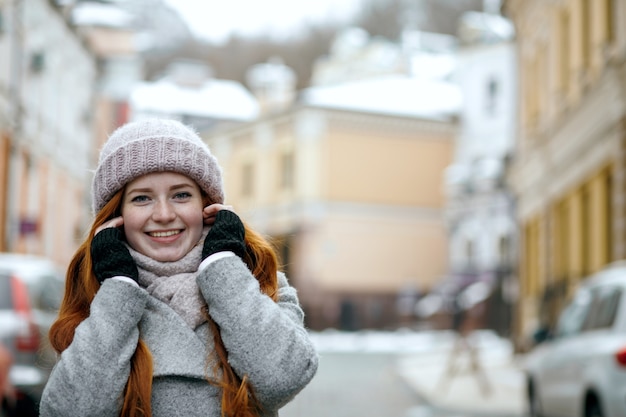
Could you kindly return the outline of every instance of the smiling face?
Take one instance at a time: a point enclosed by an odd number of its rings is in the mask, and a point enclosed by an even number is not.
[[[122,205],[122,216],[124,220],[124,231],[128,242],[131,247],[140,253],[161,262],[177,261],[187,254],[200,240],[204,225],[202,216],[203,204],[202,196],[199,186],[190,178],[181,174],[170,172],[158,172],[144,175],[128,183],[125,189]]]

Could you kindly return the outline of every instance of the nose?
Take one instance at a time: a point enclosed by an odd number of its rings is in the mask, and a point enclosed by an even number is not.
[[[152,216],[153,220],[157,222],[164,223],[174,220],[176,217],[176,213],[173,206],[169,202],[165,201],[159,201],[155,204]]]

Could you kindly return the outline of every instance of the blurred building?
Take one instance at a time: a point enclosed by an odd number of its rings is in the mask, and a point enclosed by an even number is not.
[[[231,127],[256,119],[259,114],[259,102],[241,83],[231,80],[216,79],[212,75],[211,69],[207,64],[191,60],[176,60],[170,64],[163,75],[156,80],[148,81],[141,81],[132,87],[129,101],[132,120],[148,117],[158,117],[173,118],[188,124],[194,125],[196,129],[206,131]]]
[[[506,181],[506,170],[514,149],[517,94],[516,57],[512,23],[498,14],[490,13],[468,12],[460,20],[456,78],[463,96],[453,164],[446,169],[446,222],[449,239],[449,275],[439,289],[445,305],[454,305],[453,298],[473,284],[482,283],[489,289],[486,299],[472,301],[482,303],[481,327],[492,328],[501,334],[509,335],[517,284],[515,255],[518,237],[514,211],[514,199]]]
[[[459,42],[454,36],[407,29],[403,31],[399,42],[395,42],[379,37],[372,37],[363,29],[356,27],[349,27],[339,32],[331,44],[329,53],[317,59],[314,65],[310,84],[317,87],[334,85],[349,82],[399,75],[430,79],[443,79],[451,77],[456,67],[456,52]]]
[[[226,200],[256,228],[273,239],[278,246],[288,277],[299,290],[309,326],[315,329],[330,327],[349,329],[398,325],[398,301],[407,294],[427,291],[445,273],[447,244],[443,220],[444,193],[442,187],[445,167],[451,163],[460,97],[456,86],[441,80],[427,80],[401,76],[389,76],[309,88],[300,93],[298,102],[280,113],[269,114],[241,126],[204,135],[225,170]]]
[[[271,57],[268,61],[254,65],[246,72],[246,81],[258,101],[260,114],[268,114],[282,112],[293,104],[296,98],[296,89],[297,77],[293,69],[284,64],[282,58],[277,57]]]
[[[504,4],[506,13],[515,23],[518,49],[520,81],[520,105],[516,154],[512,166],[511,178],[518,198],[517,212],[522,235],[521,268],[521,289],[516,334],[518,347],[523,348],[539,324],[553,324],[562,304],[579,282],[608,263],[626,257],[626,212],[625,207],[626,137],[624,130],[626,111],[626,25],[626,0],[577,1],[507,0]]]
[[[82,37],[96,58],[99,71],[96,86],[96,98],[94,103],[95,127],[96,139],[90,166],[95,167],[99,150],[111,132],[132,118],[132,110],[131,95],[136,85],[144,80],[144,62],[146,57],[170,53],[180,47],[193,36],[181,17],[161,0],[133,0],[129,1],[103,0],[65,0],[68,19],[71,24]]]
[[[93,143],[89,163],[90,168],[94,167],[98,157],[98,151],[106,140],[108,134],[129,120],[129,98],[131,87],[139,80],[143,78],[142,57],[145,35],[142,35],[136,21],[136,17],[128,10],[121,8],[116,4],[94,1],[83,1],[67,6],[69,21],[93,54],[98,66],[98,78],[92,87],[95,91],[93,116],[95,141]]]
[[[364,29],[356,27],[348,27],[338,33],[330,46],[329,55],[319,57],[314,64],[310,85],[315,86],[331,85],[348,81],[352,81],[394,74],[408,74],[408,62],[402,50],[402,45],[380,37],[372,38]]]
[[[91,219],[91,199],[89,191],[92,171],[101,145],[116,127],[128,121],[130,87],[142,78],[142,54],[158,49],[173,48],[190,35],[180,18],[160,0],[136,0],[132,2],[55,0],[0,0],[0,251],[31,253],[46,256],[64,267],[76,249]],[[150,2],[151,16],[142,17],[143,9]]]
[[[0,7],[0,250],[44,254],[60,263],[65,262],[76,247],[76,239],[83,232],[81,227],[85,212],[84,195],[86,174],[89,167],[92,136],[94,88],[97,72],[95,59],[81,38],[68,24],[63,8],[49,0],[2,0]]]

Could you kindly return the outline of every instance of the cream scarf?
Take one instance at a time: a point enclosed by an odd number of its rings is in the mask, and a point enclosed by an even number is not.
[[[198,268],[202,260],[201,256],[204,242],[210,228],[205,226],[200,240],[184,257],[177,261],[171,262],[159,262],[134,250],[127,245],[131,255],[137,265],[139,276],[139,285],[147,290],[149,294],[167,304],[186,321],[193,330],[207,320],[201,310],[206,304],[196,283],[196,277],[198,273]]]

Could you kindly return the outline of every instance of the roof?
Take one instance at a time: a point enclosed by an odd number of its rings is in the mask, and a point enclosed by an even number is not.
[[[417,78],[401,75],[393,75],[385,77],[358,81],[329,86],[312,87],[302,91],[300,99],[301,104],[332,109],[345,110],[438,120],[447,120],[459,113],[462,100],[461,92],[458,86],[448,81]]]
[[[611,263],[607,265],[601,270],[593,274],[582,282],[582,286],[592,286],[604,284],[618,284],[622,286],[626,286],[626,261],[621,260]]]
[[[72,23],[79,26],[99,26],[115,28],[129,28],[133,24],[134,20],[132,15],[126,11],[115,5],[90,2],[82,2],[75,5],[72,10]]]
[[[515,28],[511,21],[501,15],[472,11],[464,13],[461,19],[461,32],[467,34],[460,37],[470,36],[474,37],[482,43],[498,42],[512,40],[515,36]]]
[[[242,84],[229,80],[210,79],[198,86],[181,86],[168,79],[164,79],[154,82],[141,82],[136,85],[131,94],[130,101],[134,111],[157,113],[186,115],[228,120],[247,121],[255,119],[259,113],[259,105],[256,99]]]

